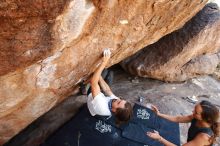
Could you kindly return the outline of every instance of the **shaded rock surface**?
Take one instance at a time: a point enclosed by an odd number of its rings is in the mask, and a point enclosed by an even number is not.
[[[115,94],[128,100],[132,103],[138,102],[139,95],[143,97],[143,104],[151,103],[157,106],[162,113],[173,115],[182,115],[191,114],[194,106],[194,104],[187,101],[184,97],[190,96],[198,96],[199,101],[204,100],[208,100],[216,104],[220,108],[220,81],[208,76],[204,76],[189,80],[185,82],[181,83],[166,83],[156,80],[137,77],[132,76],[122,70],[118,68],[114,68],[115,77],[112,85],[112,89]],[[77,96],[72,96],[67,99],[59,105],[37,120],[18,135],[9,141],[5,146],[13,146],[17,145],[30,146],[37,146],[45,140],[47,136],[54,132],[57,128],[61,126],[76,113],[80,105],[86,102],[86,96],[79,95]],[[186,143],[187,135],[189,124],[180,124],[181,143]],[[220,144],[218,139],[216,146]],[[139,81],[134,83],[133,80]]]
[[[213,3],[209,3],[194,17],[188,22],[184,26],[184,27],[164,37],[154,44],[146,47],[134,55],[122,61],[121,66],[126,70],[131,73],[139,76],[146,77],[154,78],[166,81],[182,81],[198,76],[198,75],[211,74],[214,72],[217,66],[220,61],[220,57],[218,51],[220,48],[220,11],[218,5]]]
[[[214,73],[213,74],[214,77],[220,80],[220,63],[219,63]]]
[[[37,0],[24,1],[10,0],[4,0],[0,2],[0,18],[1,22],[0,27],[0,100],[0,145],[8,140],[33,121],[66,98],[78,84],[80,82],[91,74],[100,62],[100,58],[103,48],[110,47],[113,55],[109,66],[117,63],[126,57],[133,54],[145,46],[155,42],[163,36],[181,27],[199,11],[203,8],[207,1],[189,0],[181,1],[165,0],[161,1],[153,0],[142,0],[138,1],[128,0],[113,0],[109,1],[103,0],[51,0],[47,1]]]

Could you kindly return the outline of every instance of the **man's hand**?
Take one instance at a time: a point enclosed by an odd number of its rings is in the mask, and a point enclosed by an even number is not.
[[[107,63],[111,56],[111,52],[109,48],[105,48],[107,49],[104,49],[103,54],[103,62],[106,63]]]

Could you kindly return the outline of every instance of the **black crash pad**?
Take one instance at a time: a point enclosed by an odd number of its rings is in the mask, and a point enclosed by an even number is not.
[[[180,140],[179,125],[156,116],[153,111],[137,104],[136,103],[133,109],[134,115],[130,122],[119,127],[116,126],[114,120],[114,116],[111,117],[97,116],[92,117],[89,112],[86,103],[75,116],[58,130],[44,142],[41,146],[163,146],[158,142],[151,139],[145,135],[146,132],[155,130],[159,131],[162,136],[176,144],[180,146]]]

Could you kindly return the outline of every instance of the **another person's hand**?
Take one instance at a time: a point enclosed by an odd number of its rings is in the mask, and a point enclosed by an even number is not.
[[[151,105],[151,109],[155,112],[155,114],[159,115],[160,113],[157,107],[153,105]]]
[[[103,62],[107,63],[111,56],[111,52],[110,49],[106,48],[105,50],[104,48],[103,55]]]
[[[161,140],[161,136],[159,135],[158,131],[153,130],[155,131],[153,132],[147,132],[146,135],[155,140],[161,141],[159,140]]]

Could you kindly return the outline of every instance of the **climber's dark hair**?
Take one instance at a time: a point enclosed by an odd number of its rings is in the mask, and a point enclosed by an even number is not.
[[[130,120],[133,114],[133,112],[131,104],[127,101],[126,100],[125,107],[123,108],[117,108],[115,114],[116,121],[116,125],[122,125],[120,124],[126,123]]]

